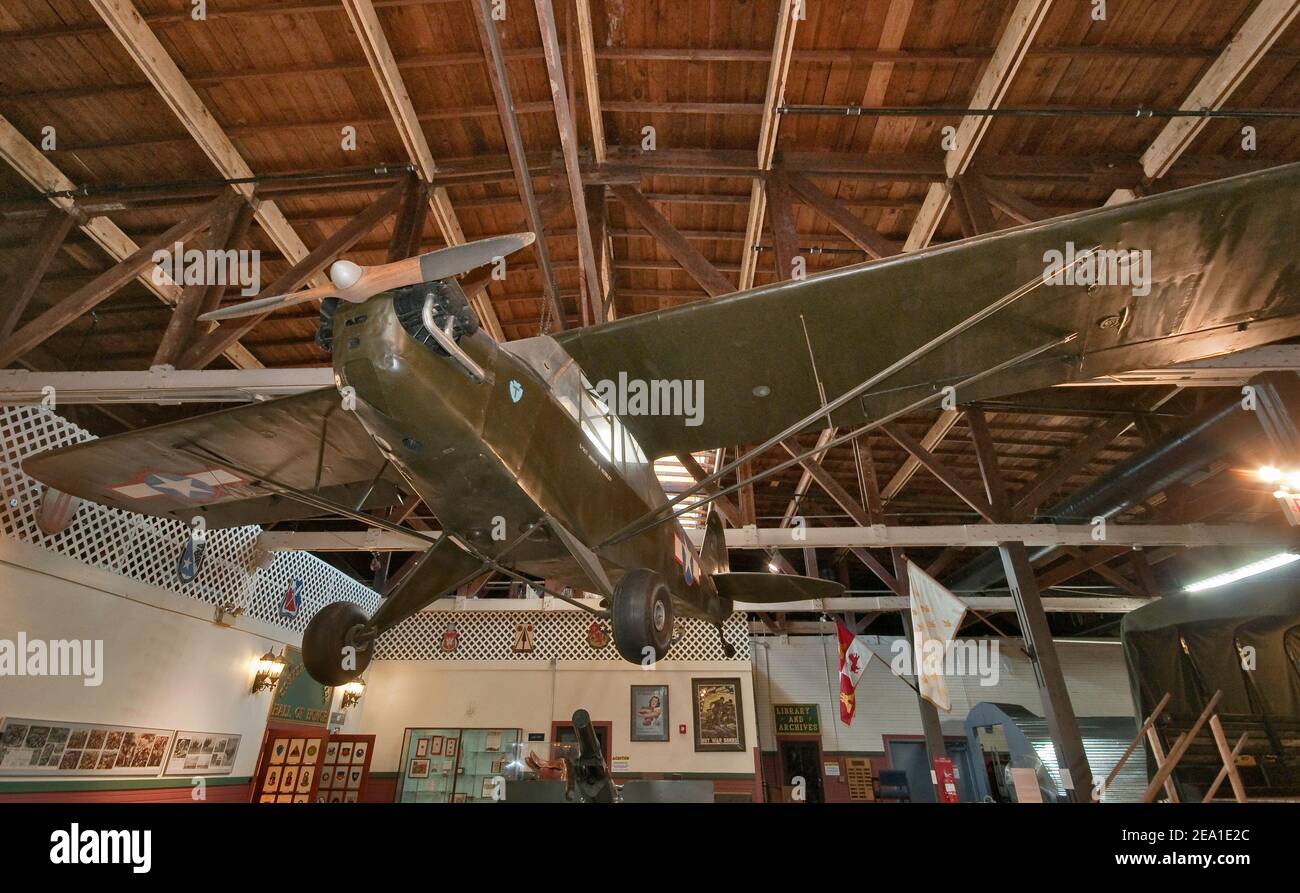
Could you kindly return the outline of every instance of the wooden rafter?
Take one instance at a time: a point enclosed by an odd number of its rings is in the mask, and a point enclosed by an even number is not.
[[[467,240],[445,187],[435,182],[438,169],[372,0],[343,0],[343,4],[410,159],[417,167],[424,181],[434,185],[429,192],[429,207],[444,239],[451,246],[462,244]],[[504,340],[504,334],[486,289],[481,288],[468,296],[485,328],[496,340]]]
[[[0,369],[9,365],[86,313],[93,309],[143,272],[154,266],[153,256],[156,251],[168,249],[176,242],[192,237],[210,223],[214,205],[207,205],[194,212],[80,288],[55,302],[51,307],[17,330],[0,345]]]
[[[553,8],[551,0],[535,0],[543,51],[546,63],[569,193],[575,220],[580,270],[594,321],[604,321],[605,308],[596,255],[589,223],[578,154],[577,130],[568,104],[569,98]]]
[[[226,287],[218,276],[215,282],[202,282],[185,286],[170,318],[162,339],[150,366],[175,365],[193,335],[198,317],[205,307],[218,305]],[[230,190],[218,200],[213,209],[212,221],[202,245],[203,251],[219,251],[235,248],[233,241],[243,236],[238,227],[242,209],[251,207],[240,193]]]
[[[72,192],[76,185],[56,167],[5,118],[0,115],[0,156],[37,190],[43,193]],[[116,262],[121,262],[134,254],[140,246],[107,217],[79,218],[78,228]],[[173,305],[179,300],[182,289],[164,276],[156,283],[151,270],[144,270],[137,277],[142,285],[166,304]],[[242,345],[233,342],[224,353],[236,368],[259,368],[262,364]],[[50,204],[70,212],[75,208],[71,198],[55,197],[48,200]]]
[[[0,320],[0,343],[7,339],[17,327],[32,297],[76,220],[76,215],[53,205],[45,214],[5,289],[4,294],[9,306]]]
[[[617,196],[631,214],[674,258],[689,275],[712,297],[716,298],[735,291],[731,284],[708,259],[688,242],[684,236],[650,204],[637,188],[629,185],[611,186],[612,193]]]
[[[127,52],[153,84],[158,93],[224,178],[252,178],[253,171],[149,27],[130,0],[90,0],[94,7]],[[257,205],[256,219],[271,240],[289,261],[296,262],[308,253],[307,248],[274,202],[266,201]],[[251,198],[253,186],[243,183],[235,188]]]
[[[794,193],[831,223],[847,238],[873,258],[887,257],[900,253],[900,247],[863,223],[843,205],[827,195],[804,176],[791,171],[784,171],[784,178]]]
[[[1246,78],[1264,55],[1300,14],[1300,0],[1261,0],[1226,47],[1204,74],[1180,106],[1184,110],[1219,109]],[[1172,118],[1142,156],[1141,162],[1146,177],[1153,180],[1163,176],[1208,123],[1208,119],[1195,117]]]
[[[534,193],[508,75],[496,26],[492,19],[488,0],[471,0],[491,86],[494,94],[503,135],[511,162],[517,192],[523,208],[526,225],[537,236],[532,249],[541,273],[543,297],[558,331],[565,329],[565,316],[539,208]]]
[[[776,33],[769,71],[757,151],[757,168],[760,174],[772,168],[780,119],[776,110],[782,103],[792,57],[795,36],[799,19],[796,13],[799,8],[794,0],[782,0],[778,5]],[[758,259],[757,249],[763,228],[766,207],[766,192],[759,178],[752,184],[741,265],[739,289],[744,290],[753,286]]]
[[[896,424],[888,424],[880,428],[915,458],[927,470],[976,512],[990,522],[995,522],[996,513],[993,507],[964,481],[948,466]]]
[[[342,252],[346,251],[379,222],[394,213],[400,205],[406,190],[406,184],[399,181],[347,224],[338,230],[263,290],[257,297],[267,297],[294,291],[321,271]],[[224,322],[190,347],[181,358],[180,365],[184,368],[204,368],[227,346],[245,335],[272,314],[269,312],[245,319],[236,319]]]
[[[1051,4],[1051,0],[1019,0],[978,83],[969,104],[969,108],[993,108],[999,105],[1022,62]],[[954,148],[945,155],[945,171],[948,179],[964,174],[970,165],[980,141],[992,122],[992,117],[969,115],[964,117],[956,128]],[[949,206],[950,196],[945,184],[932,184],[909,233],[904,250],[912,251],[927,247]]]
[[[947,435],[963,414],[958,410],[944,410],[919,442],[928,450],[934,450]],[[921,467],[920,461],[910,454],[900,468],[887,483],[881,492],[882,501],[888,502],[896,497]]]

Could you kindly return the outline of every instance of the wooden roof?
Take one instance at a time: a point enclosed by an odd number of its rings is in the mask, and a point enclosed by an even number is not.
[[[553,4],[585,185],[632,184],[735,288],[749,247],[756,248],[755,285],[776,279],[771,222],[755,233],[748,225],[765,124],[776,129],[773,165],[803,174],[865,226],[901,247],[913,234],[927,194],[947,179],[941,131],[961,116],[773,115],[769,98],[786,0],[576,0],[589,8],[598,96],[584,95],[580,16],[572,1]],[[134,0],[134,8],[247,166],[257,177],[407,166],[413,157],[353,23],[357,7],[374,11],[455,214],[469,240],[527,227],[471,0],[209,0],[206,20],[194,21],[189,0]],[[795,27],[782,96],[788,106],[968,106],[998,60],[995,51],[1030,8],[1038,21],[993,103],[1009,107],[1174,108],[1215,76],[1229,41],[1270,14],[1278,20],[1260,52],[1224,75],[1226,108],[1300,111],[1300,32],[1292,3],[1227,0],[1109,3],[1105,21],[1095,21],[1089,0],[1014,3],[1009,0],[810,0]],[[220,180],[223,174],[107,21],[133,13],[130,0],[8,0],[0,10],[0,114],[31,145],[55,136],[44,157],[88,195],[78,200],[91,216],[104,215],[141,245],[218,194],[214,185],[183,198],[123,196],[119,187]],[[1158,178],[1143,172],[1143,156],[1170,123],[1167,117],[992,117],[972,154],[970,169],[1051,214],[1100,206],[1118,190],[1157,191],[1300,158],[1300,121],[1293,118],[1210,119]],[[582,323],[579,238],[535,4],[510,0],[498,31],[530,177],[569,326]],[[23,359],[34,368],[138,369],[149,364],[170,318],[171,308],[135,282],[51,337]],[[706,291],[612,190],[597,188],[612,245],[613,301],[619,317],[706,298]],[[1014,486],[1025,486],[1088,435],[1097,413],[1001,412],[990,417],[1005,472]],[[307,249],[321,244],[392,185],[397,174],[269,193]],[[317,315],[310,305],[282,312],[260,324],[240,342],[257,362],[270,367],[326,364],[328,358],[313,342]],[[544,277],[533,249],[517,256],[505,281],[488,284],[491,305],[508,340],[539,333]],[[0,279],[11,282],[41,217],[37,192],[13,167],[0,164]],[[36,291],[25,321],[112,264],[102,250],[75,228]],[[865,260],[869,255],[813,208],[797,202],[792,218],[810,273]],[[891,505],[909,518],[971,517],[951,492],[922,470]],[[254,223],[242,246],[262,251],[264,285],[289,268],[283,245]],[[1067,487],[1084,484],[1143,444],[1132,429],[1089,462]],[[780,518],[799,476],[787,474],[756,488],[759,518]],[[936,449],[965,475],[978,479],[969,439],[961,422]],[[384,261],[394,224],[390,217],[346,253],[361,264]],[[890,438],[875,437],[871,446],[882,483],[898,471],[906,457]],[[802,510],[841,524],[845,515],[814,486]],[[838,480],[857,493],[852,455],[844,448],[826,459]],[[597,101],[609,159],[601,165],[586,109]],[[961,237],[960,218],[951,206],[937,223],[934,242]],[[421,250],[447,244],[434,220],[425,221]],[[1175,417],[1189,412],[1198,397],[1186,393],[1161,410]],[[931,413],[907,423],[918,439],[935,420]],[[1241,144],[1245,122],[1257,128],[1257,148]],[[344,127],[356,128],[356,149],[342,146]],[[994,206],[996,227],[1016,221]],[[656,151],[641,151],[651,127]]]

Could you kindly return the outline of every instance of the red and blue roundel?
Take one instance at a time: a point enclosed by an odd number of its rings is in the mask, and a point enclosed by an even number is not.
[[[302,600],[302,580],[294,579],[290,583],[285,592],[280,609],[280,616],[285,617],[295,617],[301,608]]]

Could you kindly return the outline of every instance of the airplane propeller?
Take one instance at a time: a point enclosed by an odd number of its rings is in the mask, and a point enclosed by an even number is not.
[[[381,265],[363,266],[347,260],[336,261],[329,269],[330,284],[290,293],[259,298],[202,314],[200,320],[219,320],[255,315],[313,300],[335,297],[354,303],[360,303],[384,291],[453,277],[493,262],[533,243],[535,236],[531,231],[489,238],[437,250],[414,257]]]

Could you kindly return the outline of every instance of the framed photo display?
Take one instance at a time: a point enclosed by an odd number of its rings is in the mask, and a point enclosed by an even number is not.
[[[108,776],[113,775],[156,776],[160,774],[174,734],[173,730],[132,727],[93,723],[79,723],[7,717],[0,721],[0,775],[20,776],[37,775],[57,776],[90,775]]]
[[[240,735],[206,732],[192,732],[180,730],[176,735],[170,755],[164,766],[164,775],[223,775],[232,773],[241,739]]]
[[[631,742],[669,742],[669,690],[667,685],[632,685],[631,690]]]
[[[741,683],[739,677],[692,679],[692,703],[694,718],[694,748],[696,752],[744,752],[745,742],[741,696]]]

